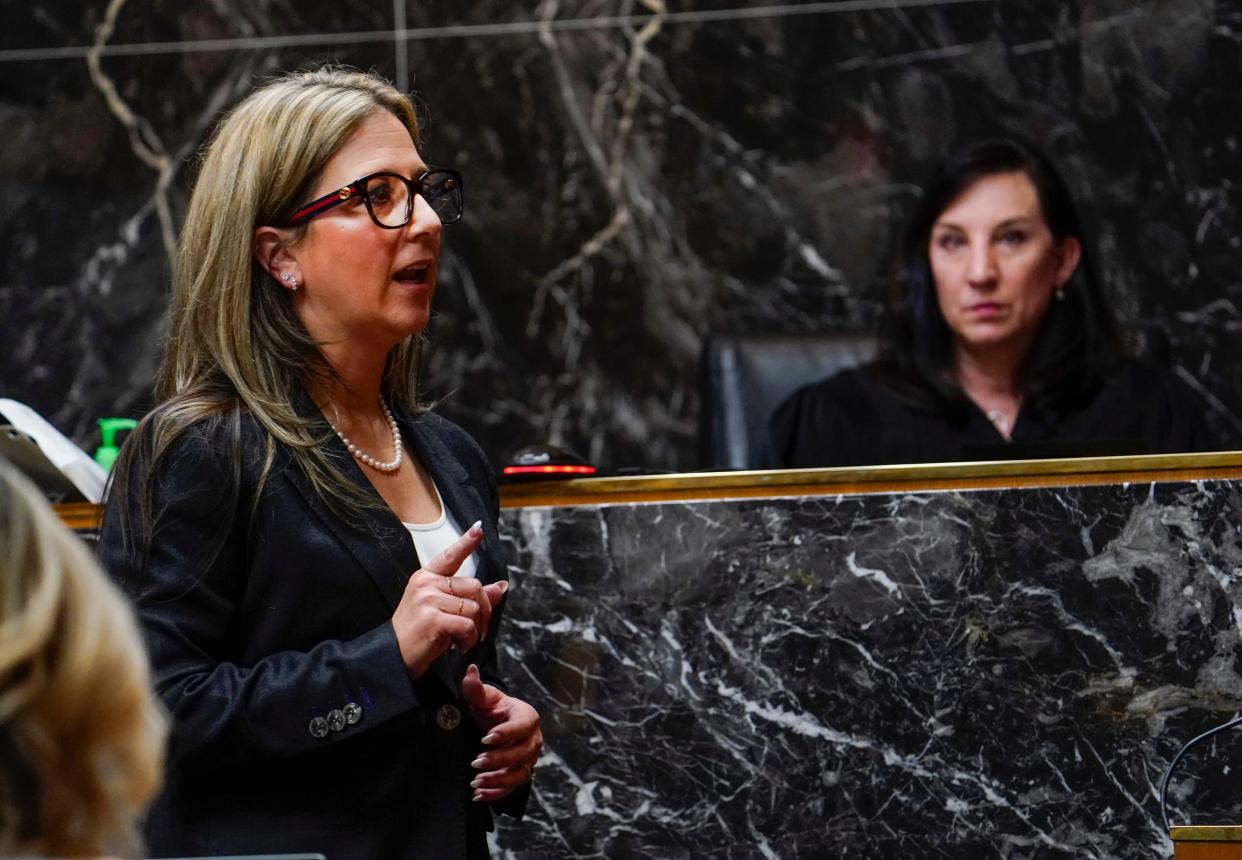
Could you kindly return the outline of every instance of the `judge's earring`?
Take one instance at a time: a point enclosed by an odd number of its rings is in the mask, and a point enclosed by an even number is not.
[[[1057,287],[1055,293],[1057,301],[1063,301],[1065,297],[1065,290],[1063,285]]]
[[[297,280],[288,273],[287,272],[282,274],[282,280],[289,284],[291,290],[296,291],[299,286]]]

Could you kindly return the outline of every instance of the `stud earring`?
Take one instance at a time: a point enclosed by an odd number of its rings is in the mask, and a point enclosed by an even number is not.
[[[1065,297],[1065,291],[1063,286],[1058,286],[1056,290],[1056,299],[1059,301],[1063,301]]]
[[[290,288],[295,291],[298,289],[298,283],[296,279],[291,276],[288,272],[282,273],[282,280],[289,284]]]

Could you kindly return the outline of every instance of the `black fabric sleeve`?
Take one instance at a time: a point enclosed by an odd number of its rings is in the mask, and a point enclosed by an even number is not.
[[[768,425],[770,448],[775,469],[793,468],[797,452],[801,443],[803,416],[808,389],[804,386],[781,403],[769,418]]]
[[[228,765],[270,757],[290,756],[336,743],[376,727],[416,707],[415,691],[403,666],[390,622],[348,641],[324,641],[306,652],[276,652],[248,666],[237,663],[234,626],[249,574],[246,523],[249,504],[240,482],[240,471],[226,441],[191,429],[175,441],[157,469],[153,489],[150,524],[134,515],[148,474],[136,459],[122,486],[127,490],[125,499],[109,498],[99,544],[101,563],[133,598],[150,653],[155,689],[174,719],[169,764],[192,758],[202,765]],[[323,738],[315,738],[308,729],[310,717],[330,702],[356,701],[362,690],[371,705],[361,723]],[[129,506],[128,516],[120,516],[122,501]]]
[[[508,600],[508,591],[495,609],[479,665],[481,677],[488,683],[504,691],[508,692],[499,677],[498,661],[496,647],[497,635]],[[497,482],[489,461],[475,440],[463,432],[475,456],[484,486],[480,490],[487,512],[487,516],[495,528],[495,533],[499,534],[499,496]],[[499,564],[504,565],[504,557],[500,547],[495,547],[495,554],[500,560]],[[508,570],[501,569],[497,575],[502,579],[508,579]]]
[[[460,458],[478,488],[491,523],[499,530],[499,494],[496,479],[488,458],[476,441],[463,430],[448,422],[441,421],[449,437],[446,441],[451,451]],[[503,615],[509,600],[509,591],[494,610],[489,627],[489,634],[476,659],[482,681],[509,695],[508,687],[499,679],[496,641]],[[514,790],[508,796],[490,804],[493,810],[519,820],[523,818],[532,790],[529,782]],[[500,570],[497,575],[502,579],[509,579],[507,570]],[[497,546],[495,554],[503,565],[503,555]]]
[[[819,383],[801,388],[777,407],[769,421],[769,435],[776,468],[806,468],[871,465],[882,461],[883,442],[889,432],[879,419],[871,397],[863,387],[870,381],[857,371],[847,370]]]

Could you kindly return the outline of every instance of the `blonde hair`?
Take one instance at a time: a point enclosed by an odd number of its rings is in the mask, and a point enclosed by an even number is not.
[[[85,546],[61,524],[34,488],[10,466],[0,460],[0,817],[0,855],[29,854],[64,857],[133,852],[138,846],[133,824],[159,785],[167,729],[165,716],[150,691],[148,665],[132,613],[117,589],[106,578]]]
[[[261,486],[271,465],[275,441],[286,446],[319,495],[340,513],[373,502],[335,469],[320,448],[329,430],[320,418],[300,418],[292,403],[292,393],[309,378],[335,378],[318,346],[294,314],[289,295],[253,257],[253,232],[258,225],[281,226],[307,198],[325,164],[375,110],[386,110],[403,122],[416,146],[421,140],[415,110],[409,99],[378,75],[330,67],[281,76],[259,87],[232,109],[219,125],[205,153],[174,259],[169,329],[156,395],[159,404],[139,436],[149,448],[140,456],[156,462],[180,434],[201,419],[231,411],[248,411],[266,431],[266,454]],[[416,411],[419,338],[410,336],[394,347],[389,354],[381,392],[390,403]],[[295,241],[304,234],[304,227],[291,230]]]

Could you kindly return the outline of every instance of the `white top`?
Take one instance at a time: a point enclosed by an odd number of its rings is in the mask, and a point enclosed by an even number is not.
[[[431,523],[402,523],[410,533],[421,565],[425,564],[443,550],[463,535],[464,531],[448,511],[437,488],[432,482],[441,511],[439,518]],[[460,566],[455,576],[476,577],[477,564],[473,552]]]

